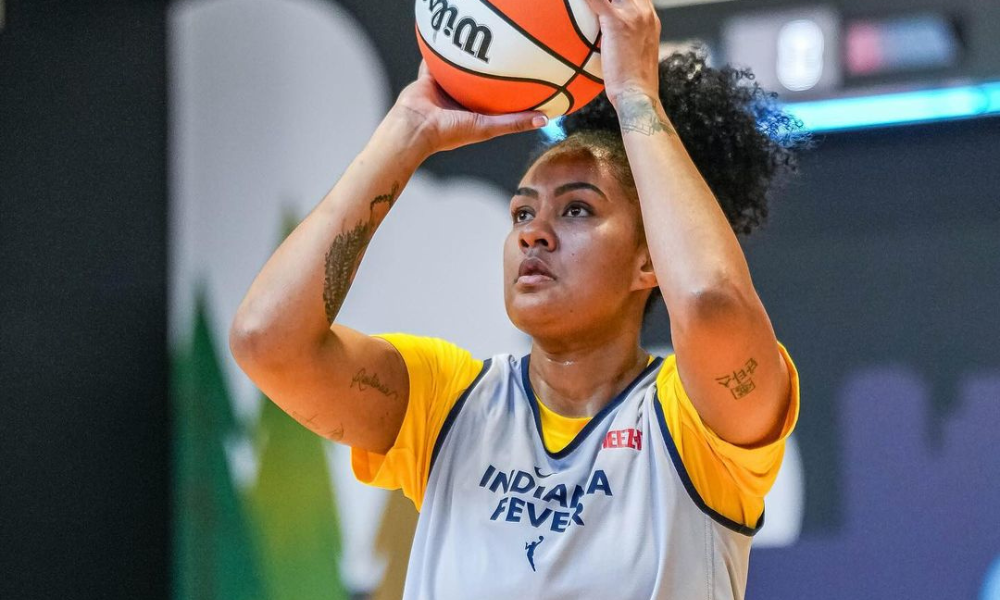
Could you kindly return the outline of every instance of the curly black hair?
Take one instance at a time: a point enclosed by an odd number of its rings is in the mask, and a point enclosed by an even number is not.
[[[796,149],[808,144],[808,137],[800,132],[801,123],[778,107],[776,94],[766,92],[756,83],[750,70],[728,66],[711,68],[703,51],[672,54],[659,63],[659,96],[666,113],[690,156],[717,199],[736,235],[746,235],[763,223],[768,215],[768,195],[774,184],[797,170]],[[566,135],[563,140],[543,146],[534,154],[533,159],[557,148],[589,147],[599,149],[611,159],[610,165],[620,183],[635,196],[635,186],[622,141],[618,117],[606,94],[602,92],[595,100],[562,120],[562,128]]]

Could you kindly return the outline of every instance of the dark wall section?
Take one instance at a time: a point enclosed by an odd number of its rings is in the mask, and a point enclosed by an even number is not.
[[[163,2],[68,2],[23,0],[8,2],[6,26],[0,40],[0,364],[0,598],[165,598],[168,594],[168,459],[166,331],[165,18]]]
[[[806,470],[806,531],[836,529],[842,522],[844,472],[865,467],[845,463],[844,432],[836,400],[856,374],[875,366],[897,365],[912,369],[929,382],[933,415],[923,436],[931,449],[940,443],[942,425],[959,409],[956,400],[965,378],[984,370],[1000,368],[1000,311],[996,311],[1000,268],[1000,119],[985,119],[839,134],[818,139],[816,149],[804,155],[801,178],[775,200],[769,225],[747,241],[748,253],[756,284],[780,338],[792,349],[802,376],[803,410],[799,430]]]

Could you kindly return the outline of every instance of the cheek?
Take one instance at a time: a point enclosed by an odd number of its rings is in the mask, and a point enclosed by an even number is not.
[[[519,261],[521,253],[518,245],[517,236],[510,232],[504,241],[502,251],[502,264],[505,281],[509,279],[514,274],[519,267]]]
[[[618,232],[611,227],[604,230],[598,230],[589,235],[580,235],[579,239],[569,238],[565,247],[567,261],[573,267],[572,271],[585,275],[588,279],[601,281],[611,285],[619,279],[629,279],[632,264],[632,256],[627,251],[628,240],[623,240]]]

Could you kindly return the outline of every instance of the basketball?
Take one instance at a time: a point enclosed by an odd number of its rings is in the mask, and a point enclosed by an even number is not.
[[[419,48],[433,77],[449,95],[469,110],[489,114],[497,114],[537,110],[554,117],[579,110],[603,90],[600,56],[600,34],[598,18],[582,0],[415,0],[416,30]]]

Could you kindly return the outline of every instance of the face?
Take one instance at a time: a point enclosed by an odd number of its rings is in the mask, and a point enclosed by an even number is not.
[[[541,157],[524,175],[510,205],[512,227],[504,246],[505,303],[508,315],[515,326],[532,336],[558,339],[600,337],[641,316],[644,302],[655,282],[645,245],[640,236],[640,214],[637,202],[629,198],[608,167],[600,160],[583,150],[556,151]]]

